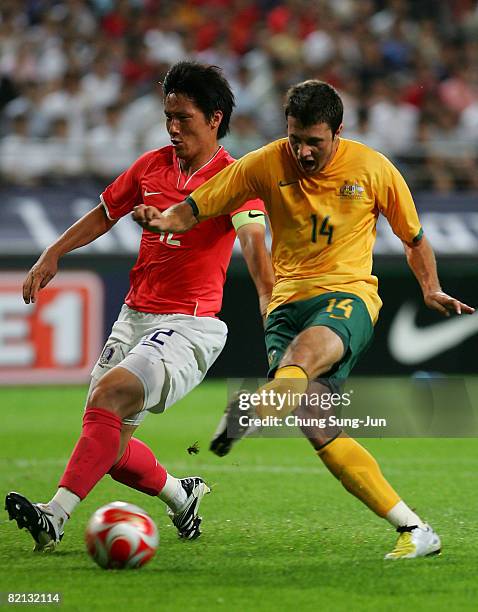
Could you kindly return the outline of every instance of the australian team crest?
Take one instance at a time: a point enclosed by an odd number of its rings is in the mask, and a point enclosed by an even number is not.
[[[268,360],[269,366],[272,366],[272,364],[276,355],[277,351],[274,349],[268,353]]]
[[[361,199],[365,191],[364,187],[356,182],[351,182],[345,181],[343,185],[340,187],[338,195],[342,198],[351,199]]]

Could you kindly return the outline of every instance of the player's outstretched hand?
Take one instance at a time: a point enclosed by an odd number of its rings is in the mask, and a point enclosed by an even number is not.
[[[441,291],[434,291],[424,297],[425,304],[430,308],[436,310],[445,316],[450,316],[450,313],[461,314],[474,314],[475,309],[451,296]]]
[[[53,253],[46,249],[28,273],[23,284],[23,299],[26,304],[35,303],[38,292],[47,285],[56,274],[58,269],[58,259]]]

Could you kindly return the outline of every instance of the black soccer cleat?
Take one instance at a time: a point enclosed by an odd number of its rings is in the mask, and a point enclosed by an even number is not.
[[[209,450],[218,456],[222,457],[228,454],[235,443],[247,435],[258,430],[257,426],[247,424],[256,416],[251,405],[245,410],[239,407],[240,396],[244,394],[250,394],[246,391],[238,391],[232,398],[227,406],[215,432],[212,440],[210,444]]]
[[[187,495],[187,499],[183,507],[176,513],[168,508],[167,512],[178,531],[179,537],[190,540],[195,539],[201,535],[200,526],[202,519],[198,514],[199,506],[204,495],[210,493],[210,489],[201,477],[189,477],[180,479],[181,484]]]
[[[9,516],[9,520],[16,520],[19,529],[27,528],[35,542],[34,551],[43,552],[53,551],[64,535],[55,526],[53,516],[43,504],[33,504],[26,498],[20,494],[15,492],[9,492],[5,499],[5,507]]]

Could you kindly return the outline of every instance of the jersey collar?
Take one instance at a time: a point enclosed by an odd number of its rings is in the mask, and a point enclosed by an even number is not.
[[[185,189],[191,180],[196,176],[208,168],[219,157],[221,157],[225,150],[223,146],[220,144],[218,149],[208,161],[186,178],[181,169],[180,161],[176,154],[175,150],[173,148],[174,164],[177,169],[178,174],[176,187],[179,189]],[[185,181],[181,187],[182,179]]]

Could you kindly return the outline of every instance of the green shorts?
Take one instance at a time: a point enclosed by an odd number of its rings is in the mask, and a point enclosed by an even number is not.
[[[357,296],[352,294],[339,292],[330,292],[310,299],[287,303],[278,307],[268,316],[265,329],[265,337],[269,366],[269,376],[273,375],[291,341],[303,330],[313,326],[325,326],[331,329],[342,339],[345,351],[343,358],[324,376],[339,384],[348,377],[353,367],[360,356],[369,346],[373,337],[373,327],[369,313],[363,300]]]

